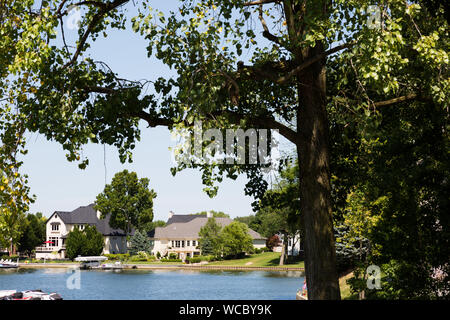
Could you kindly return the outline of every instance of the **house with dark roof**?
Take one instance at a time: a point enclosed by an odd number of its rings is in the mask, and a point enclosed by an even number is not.
[[[182,259],[202,254],[198,246],[199,232],[201,228],[206,224],[208,219],[212,217],[212,213],[208,212],[207,215],[176,215],[170,211],[168,220],[165,227],[158,227],[148,233],[148,234],[152,248],[152,254],[156,255],[158,251],[162,256],[172,253],[174,253]],[[249,229],[249,233],[253,240],[253,244],[255,248],[264,248],[266,245],[266,239],[252,229]],[[233,222],[231,218],[216,217],[215,219],[217,223],[224,227]]]
[[[94,203],[87,206],[82,206],[70,212],[64,211],[55,211],[48,219],[46,223],[46,243],[42,246],[36,248],[36,258],[40,259],[44,258],[49,259],[61,259],[65,258],[65,249],[66,251],[65,241],[69,232],[77,226],[82,230],[89,225],[95,225],[97,230],[104,236],[104,247],[103,254],[111,254],[126,253],[127,247],[126,235],[124,231],[117,229],[110,228],[109,222],[110,216],[108,215],[103,219],[101,219],[101,213],[94,209]]]

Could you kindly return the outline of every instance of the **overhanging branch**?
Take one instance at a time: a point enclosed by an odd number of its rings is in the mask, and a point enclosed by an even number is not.
[[[328,50],[321,54],[319,54],[307,60],[296,67],[284,76],[281,77],[276,80],[276,83],[281,84],[283,84],[287,82],[301,71],[305,69],[315,63],[323,59],[332,54],[344,49],[351,47],[356,44],[354,43],[356,42],[350,42],[352,43],[343,44]]]
[[[259,0],[257,1],[247,2],[242,5],[245,6],[249,6],[260,5],[274,3],[278,3],[282,0]]]
[[[387,106],[403,102],[415,100],[427,100],[415,93],[411,93],[413,94],[409,94],[395,98],[383,101],[375,102],[374,105],[376,107],[380,107]]]

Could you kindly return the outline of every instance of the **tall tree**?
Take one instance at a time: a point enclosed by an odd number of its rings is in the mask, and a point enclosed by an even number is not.
[[[42,217],[42,213],[34,214],[27,214],[23,228],[23,231],[21,236],[19,242],[18,250],[22,253],[31,254],[34,249],[38,246],[44,243],[46,236],[46,219]]]
[[[223,244],[220,238],[220,233],[222,229],[221,225],[217,223],[214,217],[208,219],[205,225],[200,229],[199,234],[199,246],[203,255],[213,255],[219,257],[222,253],[222,248]]]
[[[77,225],[73,230],[68,233],[66,241],[66,254],[69,259],[73,260],[79,256],[97,256],[101,254],[103,250],[104,246],[104,238],[102,234],[98,232],[95,226],[90,226],[88,225],[81,231]]]
[[[127,235],[131,232],[133,228],[140,229],[153,220],[153,200],[156,196],[155,191],[149,189],[149,178],[144,178],[138,179],[136,172],[128,172],[128,170],[123,171],[116,173],[112,180],[111,184],[106,185],[104,191],[97,196],[95,205],[95,209],[100,211],[103,218],[107,215],[110,215],[110,226],[116,228],[124,230]]]
[[[82,230],[81,232],[77,225],[75,228],[68,233],[66,240],[66,255],[69,259],[73,260],[77,257],[83,255],[85,251],[84,251],[87,245],[87,240]]]
[[[240,222],[234,221],[228,225],[223,228],[220,233],[220,240],[222,244],[223,252],[223,256],[234,256],[251,251],[253,248],[253,244],[252,239],[248,232],[248,228],[246,224]]]

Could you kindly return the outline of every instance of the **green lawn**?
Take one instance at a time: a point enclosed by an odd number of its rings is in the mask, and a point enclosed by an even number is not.
[[[153,261],[128,261],[130,260],[123,262],[124,264],[135,265],[143,264],[148,265],[181,265],[184,263],[180,262],[169,262]]]
[[[353,276],[353,272],[350,273],[344,276],[339,279],[339,283],[341,294],[341,299],[344,300],[354,300],[358,299],[357,295],[352,293],[350,289],[350,285],[348,283],[347,285],[347,280]]]
[[[281,253],[271,252],[264,252],[266,253],[254,254],[248,257],[242,259],[226,260],[212,262],[207,265],[239,266],[260,267],[277,267],[278,265],[280,268],[287,267],[295,267],[304,268],[304,262],[302,261],[294,263],[288,264],[283,265],[285,266],[279,266],[280,257]]]

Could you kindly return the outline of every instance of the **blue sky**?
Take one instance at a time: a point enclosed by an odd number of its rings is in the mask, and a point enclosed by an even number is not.
[[[46,217],[58,210],[67,211],[95,202],[96,195],[103,190],[105,183],[105,161],[106,163],[106,179],[109,184],[114,174],[124,169],[136,171],[139,177],[149,177],[150,187],[156,191],[157,197],[154,201],[154,220],[166,220],[169,210],[182,214],[209,210],[224,211],[232,217],[252,214],[251,203],[254,199],[244,195],[245,176],[240,177],[235,181],[227,179],[220,185],[219,194],[214,198],[209,198],[203,191],[200,172],[192,169],[185,170],[173,177],[169,170],[172,165],[171,154],[168,148],[173,143],[169,130],[163,127],[148,128],[142,123],[141,141],[137,145],[134,151],[132,164],[121,164],[115,147],[91,144],[85,147],[82,154],[90,159],[90,164],[86,170],[80,170],[76,163],[71,163],[66,160],[65,153],[59,144],[47,141],[44,137],[36,133],[28,133],[28,154],[24,159],[23,172],[28,174],[31,193],[36,195],[36,201],[30,208],[30,212],[42,212]],[[92,44],[90,53],[95,60],[106,62],[120,77],[133,80],[146,79],[155,79],[161,76],[169,76],[173,73],[159,61],[147,58],[146,41],[138,35],[133,33],[130,26],[126,31],[111,31],[106,39],[100,38]],[[65,28],[65,34],[69,42],[77,37],[77,31]],[[166,1],[164,6],[175,5],[177,1]],[[161,1],[154,6],[160,8]]]

